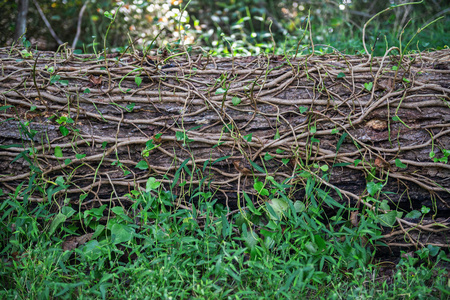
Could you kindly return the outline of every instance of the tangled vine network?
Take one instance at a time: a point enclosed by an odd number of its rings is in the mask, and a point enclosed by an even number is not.
[[[232,211],[245,206],[244,192],[256,206],[270,200],[268,189],[283,190],[289,199],[308,202],[312,195],[330,205],[334,203],[381,212],[417,210],[424,206],[432,209],[420,222],[395,214],[396,229],[384,235],[388,244],[404,246],[430,244],[449,247],[444,234],[449,231],[450,195],[450,166],[447,161],[450,151],[450,50],[401,55],[396,47],[389,49],[383,57],[351,56],[340,53],[291,57],[271,56],[219,58],[210,56],[197,48],[175,52],[162,51],[158,55],[140,52],[90,55],[75,54],[69,49],[53,52],[42,52],[24,48],[9,47],[0,49],[1,74],[0,81],[1,108],[0,117],[0,182],[5,192],[27,191],[27,202],[53,201],[59,205],[78,205],[86,209],[107,203],[129,207],[133,200],[129,195],[132,190],[144,190],[149,178],[153,177],[163,184],[167,197],[175,206],[190,209],[195,198],[208,192]]]

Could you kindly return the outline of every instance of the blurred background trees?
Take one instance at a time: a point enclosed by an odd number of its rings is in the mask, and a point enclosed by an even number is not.
[[[311,44],[311,39],[319,50],[327,51],[326,47],[319,45],[330,45],[346,53],[362,52],[362,29],[365,23],[378,12],[397,4],[406,3],[402,0],[362,0],[358,1],[346,0],[307,1],[293,0],[229,0],[221,1],[199,0],[126,0],[122,1],[90,0],[29,0],[29,7],[26,19],[27,29],[25,36],[38,49],[57,50],[59,40],[65,42],[72,46],[79,25],[80,33],[74,48],[87,52],[95,52],[95,47],[102,50],[104,37],[111,20],[104,16],[105,12],[118,13],[107,38],[107,45],[118,52],[132,43],[137,49],[155,40],[154,45],[158,47],[182,43],[200,46],[214,54],[227,55],[231,53],[242,55],[252,55],[266,52],[271,53],[275,50],[276,54],[295,53],[297,46],[303,47]],[[414,5],[408,5],[395,8],[375,18],[368,26],[366,40],[368,48],[372,48],[377,56],[383,54],[387,46],[399,45],[399,34],[404,30],[402,37],[404,43],[408,42],[421,27],[436,19],[440,18],[414,40],[412,49],[442,48],[450,44],[450,2],[446,0],[430,0]],[[18,6],[22,0],[0,0],[0,27],[3,33],[0,37],[0,46],[12,45],[17,25]]]

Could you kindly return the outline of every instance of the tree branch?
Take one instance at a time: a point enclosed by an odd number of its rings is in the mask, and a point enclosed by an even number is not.
[[[82,17],[87,6],[88,1],[85,1],[85,2],[82,7],[80,11],[78,16],[77,29],[76,35],[74,39],[72,44],[72,48],[75,49],[81,31],[81,27]]]
[[[33,0],[33,2],[35,5],[40,15],[50,32],[53,37],[57,42],[59,45],[63,44],[63,41],[61,41],[52,28],[50,24],[36,0]]]

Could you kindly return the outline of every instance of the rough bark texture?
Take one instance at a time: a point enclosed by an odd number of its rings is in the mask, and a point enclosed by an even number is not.
[[[81,203],[86,207],[112,201],[125,206],[132,201],[124,195],[133,189],[145,188],[148,177],[154,177],[163,183],[166,190],[172,192],[178,205],[189,206],[190,197],[200,191],[213,193],[223,203],[234,209],[244,190],[258,204],[270,199],[254,190],[255,181],[263,182],[268,190],[276,186],[266,176],[271,175],[276,182],[290,185],[284,192],[293,199],[331,203],[327,194],[345,205],[374,207],[374,199],[385,200],[390,207],[408,212],[426,205],[435,218],[450,216],[450,166],[445,160],[450,149],[450,51],[446,50],[400,57],[392,52],[382,57],[371,58],[360,56],[332,55],[291,58],[274,57],[216,58],[183,54],[173,56],[107,55],[107,59],[86,55],[76,55],[67,50],[60,53],[8,49],[0,49],[2,69],[0,84],[2,107],[0,118],[0,166],[1,170],[0,184],[6,192],[13,192],[20,183],[25,182],[21,189],[27,188],[30,177],[46,189],[62,175],[66,186],[53,195],[56,201],[79,204],[80,194],[87,194]],[[37,189],[29,200],[45,201]],[[373,193],[376,182],[384,185],[380,193]],[[440,220],[443,225],[449,220]]]

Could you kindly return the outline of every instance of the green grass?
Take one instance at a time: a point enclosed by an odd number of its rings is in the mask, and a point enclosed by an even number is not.
[[[211,299],[290,299],[306,297],[310,299],[448,299],[450,292],[449,279],[445,269],[437,266],[450,261],[439,247],[428,247],[415,252],[415,256],[389,262],[374,258],[378,249],[382,248],[380,227],[369,213],[363,216],[358,227],[352,227],[347,217],[348,209],[341,209],[332,218],[326,215],[321,203],[287,201],[289,206],[280,208],[274,202],[256,207],[247,202],[247,208],[227,216],[227,210],[206,193],[188,209],[175,208],[169,200],[170,194],[162,191],[158,182],[150,178],[146,191],[134,191],[129,196],[135,203],[125,210],[121,206],[93,208],[86,211],[77,211],[68,205],[57,209],[49,203],[32,204],[22,198],[29,191],[18,188],[16,194],[4,195],[7,199],[0,206],[2,250],[0,256],[0,298],[5,299]],[[63,243],[69,236],[82,235],[86,232],[94,233],[88,242],[63,252]]]

